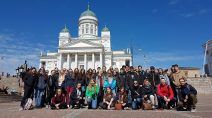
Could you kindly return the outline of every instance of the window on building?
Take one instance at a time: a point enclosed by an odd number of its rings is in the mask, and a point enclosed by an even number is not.
[[[89,31],[89,26],[90,25],[86,24],[86,35]]]
[[[84,34],[84,25],[82,25],[82,34]]]
[[[94,34],[93,29],[93,25],[91,25],[90,29],[90,33],[93,34]]]

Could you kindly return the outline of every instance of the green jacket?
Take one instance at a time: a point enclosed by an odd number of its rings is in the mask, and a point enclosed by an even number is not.
[[[99,86],[98,85],[94,86],[96,87],[96,92],[94,93],[94,88],[93,86],[91,92],[88,87],[87,85],[86,92],[86,97],[92,97],[93,94],[97,94],[96,95],[99,93]]]

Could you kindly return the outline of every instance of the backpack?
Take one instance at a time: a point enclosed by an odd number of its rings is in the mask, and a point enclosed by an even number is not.
[[[29,99],[26,99],[24,107],[24,110],[30,110],[32,107],[32,102],[33,102],[31,98],[27,98]]]

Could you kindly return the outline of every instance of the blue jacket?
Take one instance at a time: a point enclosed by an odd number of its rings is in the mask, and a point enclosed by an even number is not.
[[[115,90],[116,88],[116,81],[117,80],[113,79],[111,84],[110,85],[108,80],[107,78],[104,82],[104,89],[105,89],[109,87],[112,89],[110,90]]]
[[[74,79],[70,76],[65,76],[65,80],[63,82],[61,86],[64,88],[67,88],[68,86],[73,87],[77,86],[76,85],[76,80]]]

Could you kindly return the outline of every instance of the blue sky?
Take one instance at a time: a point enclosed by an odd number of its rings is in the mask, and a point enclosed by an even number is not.
[[[202,44],[212,38],[212,0],[130,0],[90,0],[90,8],[97,15],[99,22],[99,34],[104,25],[107,25],[111,32],[112,48],[114,50],[128,48],[132,43],[134,51],[134,65],[141,65],[146,66],[154,65],[157,67],[167,68],[171,65],[177,63],[182,66],[202,67],[203,57],[203,51]],[[57,51],[58,41],[58,34],[66,23],[71,33],[72,37],[77,37],[78,25],[78,20],[81,13],[87,9],[88,0],[8,0],[0,0],[0,56],[5,58],[0,61],[0,71],[4,70],[11,73],[15,73],[15,68],[27,59],[30,65],[38,67],[40,51]],[[146,55],[146,61],[144,61],[143,55]]]

